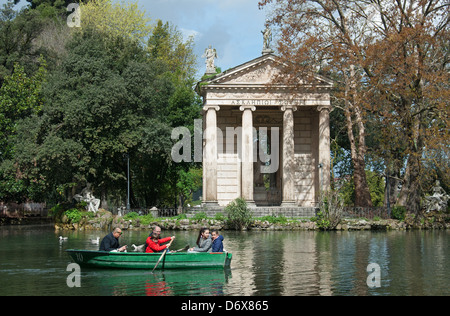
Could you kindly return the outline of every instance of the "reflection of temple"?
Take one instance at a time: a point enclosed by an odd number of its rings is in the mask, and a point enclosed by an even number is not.
[[[329,187],[330,160],[329,121],[331,80],[315,75],[316,84],[297,88],[281,85],[268,86],[279,71],[281,66],[273,54],[265,54],[260,57],[238,66],[199,83],[197,90],[203,98],[204,103],[203,184],[203,204],[212,206],[216,205],[224,206],[237,197],[242,197],[252,206],[314,207],[318,199],[319,190]]]

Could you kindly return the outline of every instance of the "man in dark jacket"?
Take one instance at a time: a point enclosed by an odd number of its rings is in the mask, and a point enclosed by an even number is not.
[[[115,228],[114,231],[109,234],[103,238],[102,242],[101,242],[99,250],[102,251],[112,251],[116,250],[117,251],[122,252],[126,250],[127,246],[120,247],[118,238],[119,239],[122,234],[122,232],[120,228]]]

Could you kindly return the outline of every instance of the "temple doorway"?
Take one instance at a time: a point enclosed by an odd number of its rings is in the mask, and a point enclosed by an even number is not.
[[[254,201],[257,206],[280,206],[282,202],[282,178],[280,165],[282,165],[280,150],[280,146],[282,138],[282,117],[276,110],[272,112],[256,115],[255,122],[256,133],[255,138],[256,145],[255,147],[258,154],[257,162],[254,163]],[[260,159],[266,157],[268,159]]]

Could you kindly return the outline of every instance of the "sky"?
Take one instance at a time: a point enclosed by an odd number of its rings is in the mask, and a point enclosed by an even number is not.
[[[152,19],[158,19],[171,22],[176,25],[183,34],[195,34],[195,53],[198,57],[200,72],[206,71],[205,60],[201,58],[206,48],[210,45],[217,50],[218,58],[214,64],[224,70],[234,67],[260,56],[263,46],[263,38],[261,32],[264,28],[266,17],[266,9],[258,10],[258,0],[139,0],[139,2]]]
[[[195,46],[194,51],[197,57],[198,67],[198,78],[206,71],[205,60],[201,58],[206,48],[210,45],[216,49],[218,56],[215,65],[224,70],[237,66],[260,56],[263,45],[263,38],[261,32],[265,27],[266,15],[270,14],[269,9],[259,10],[258,5],[258,0],[138,0],[139,7],[145,11],[154,24],[157,19],[174,24],[185,36],[194,35]],[[27,4],[26,0],[21,0],[19,6]],[[7,0],[0,0],[0,5],[5,4]]]

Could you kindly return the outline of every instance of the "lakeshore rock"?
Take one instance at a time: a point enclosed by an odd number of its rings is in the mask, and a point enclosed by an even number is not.
[[[118,227],[124,230],[148,230],[157,225],[166,230],[198,230],[204,227],[220,230],[229,230],[226,220],[208,219],[195,220],[191,219],[166,218],[156,219],[147,224],[142,224],[141,219],[126,220],[120,216],[116,216],[105,210],[99,210],[94,218],[83,218],[77,223],[70,223],[68,218],[64,215],[54,221],[56,230],[109,230],[113,227]],[[343,219],[334,230],[347,231],[387,230],[428,229],[446,229],[450,228],[450,222],[446,213],[433,212],[429,212],[418,220],[410,214],[402,221],[392,219],[380,220],[354,219]],[[302,220],[288,220],[282,223],[278,222],[272,223],[267,220],[255,219],[246,230],[263,231],[294,230],[303,230],[314,231],[320,229],[314,221],[304,219]]]

